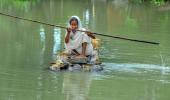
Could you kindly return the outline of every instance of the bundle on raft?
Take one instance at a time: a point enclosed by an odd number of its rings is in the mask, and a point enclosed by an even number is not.
[[[57,57],[56,61],[53,64],[52,62],[49,68],[51,69],[49,70],[58,71],[66,70],[71,71],[99,71],[103,70],[103,68],[101,64],[101,62],[98,56],[99,52],[99,40],[97,39],[93,39],[92,42],[94,50],[94,54],[86,57],[87,58],[82,57],[78,57],[74,55],[68,54],[64,51],[58,54]]]

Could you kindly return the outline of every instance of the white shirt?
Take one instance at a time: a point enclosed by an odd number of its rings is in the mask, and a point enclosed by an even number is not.
[[[70,34],[70,38],[68,43],[65,43],[65,45],[66,49],[70,51],[71,50],[75,49],[76,50],[81,54],[82,52],[82,43],[86,42],[87,44],[86,51],[86,55],[92,55],[93,50],[92,41],[91,43],[91,38],[84,32],[76,31],[74,34],[71,30]],[[84,30],[82,31],[86,30],[82,28],[79,30]],[[67,33],[66,34],[67,36]]]

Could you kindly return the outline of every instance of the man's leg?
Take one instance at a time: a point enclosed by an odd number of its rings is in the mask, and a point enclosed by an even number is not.
[[[86,56],[86,51],[87,43],[85,42],[83,43],[82,44],[82,55],[85,56]]]

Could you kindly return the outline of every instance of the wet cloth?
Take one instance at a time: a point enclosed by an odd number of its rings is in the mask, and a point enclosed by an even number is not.
[[[74,33],[72,31],[70,34],[70,38],[69,42],[65,44],[66,48],[66,49],[70,51],[74,49],[80,54],[82,53],[82,43],[86,43],[85,42],[87,43],[86,51],[86,55],[91,55],[93,51],[93,47],[92,44],[91,39],[88,35],[83,32],[80,32],[78,31]],[[83,30],[85,29],[80,29]]]
[[[90,37],[84,32],[77,31],[73,33],[71,30],[70,34],[70,38],[68,43],[65,43],[65,47],[67,51],[67,52],[71,52],[74,48],[80,55],[82,52],[82,43],[86,43],[85,42],[87,43],[86,50],[86,55],[91,55],[93,54],[93,50],[92,41]],[[78,30],[82,30],[85,31],[85,29],[81,27],[81,23],[79,18],[76,16],[72,16],[71,19],[72,17],[77,18],[78,22]],[[68,27],[70,27],[70,24],[68,24]],[[67,31],[66,33],[65,37],[67,35]],[[69,21],[70,23],[71,18]]]

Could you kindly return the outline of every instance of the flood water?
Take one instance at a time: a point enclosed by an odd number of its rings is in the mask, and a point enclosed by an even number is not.
[[[88,72],[54,72],[47,69],[49,65],[55,58],[57,53],[65,49],[63,44],[65,31],[66,30],[55,27],[48,26],[41,24],[22,20],[0,15],[0,100],[169,100],[170,98],[170,48],[169,44],[170,30],[170,10],[165,7],[158,7],[147,4],[130,3],[126,0],[29,0],[31,1],[23,0],[0,0],[0,12],[34,20],[45,22],[56,25],[67,26],[67,21],[70,16],[75,15],[79,16],[82,22],[84,27],[94,32],[116,36],[148,41],[159,42],[160,45],[147,44],[105,37],[101,36],[96,36],[101,40],[100,52],[100,56],[104,70],[101,72],[92,73]]]

